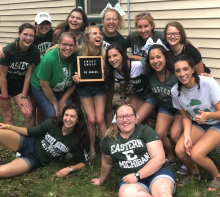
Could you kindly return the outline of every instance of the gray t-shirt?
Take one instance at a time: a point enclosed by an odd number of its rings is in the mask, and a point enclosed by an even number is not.
[[[178,85],[177,83],[171,90],[173,105],[176,108],[180,110],[184,110],[190,118],[194,121],[195,121],[195,116],[200,113],[198,113],[198,110],[206,112],[215,112],[216,110],[215,106],[220,100],[220,87],[216,80],[213,79],[208,77],[200,76],[199,75],[200,81],[200,89],[198,89],[198,85],[196,84],[193,88],[189,89],[186,88],[182,85],[179,98],[178,96],[179,92],[178,89],[177,91]],[[205,123],[211,125],[211,124],[215,124],[220,122],[220,120],[207,119]]]

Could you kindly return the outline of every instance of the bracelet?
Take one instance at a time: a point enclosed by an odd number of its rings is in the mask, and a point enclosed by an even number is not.
[[[8,124],[7,125],[8,130],[10,128]]]
[[[21,95],[21,99],[28,99],[28,97],[22,96]]]
[[[4,97],[0,96],[0,99],[3,100],[9,100],[10,98],[10,96],[6,97]]]
[[[125,97],[120,97],[121,100],[125,100],[127,98]]]

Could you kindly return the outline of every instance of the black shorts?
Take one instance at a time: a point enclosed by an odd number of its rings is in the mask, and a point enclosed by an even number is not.
[[[12,97],[16,96],[17,95],[22,93],[23,89],[24,82],[23,78],[22,80],[18,79],[20,80],[12,79],[7,79],[7,85],[8,95]],[[1,88],[0,90],[0,95],[1,93]]]

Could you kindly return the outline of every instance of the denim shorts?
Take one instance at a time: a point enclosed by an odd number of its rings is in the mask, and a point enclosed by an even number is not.
[[[107,91],[107,89],[105,85],[94,86],[88,85],[88,86],[81,88],[77,88],[78,93],[80,98],[89,98],[93,97],[98,96],[106,95]]]
[[[21,155],[20,159],[21,158],[28,164],[29,168],[29,170],[32,170],[37,168],[41,166],[40,160],[38,158],[36,151],[35,145],[34,138],[30,137],[25,137],[27,136],[20,135],[20,141],[19,146],[17,152],[19,152]]]
[[[157,104],[157,100],[155,96],[154,96],[152,92],[145,94],[140,95],[135,92],[132,92],[132,96],[133,95],[144,100],[145,102],[153,106],[156,106]]]
[[[170,179],[173,183],[174,185],[174,189],[173,194],[174,194],[176,189],[175,180],[175,175],[171,169],[166,168],[162,168],[157,171],[157,172],[152,175],[148,177],[144,178],[134,184],[138,184],[145,188],[148,193],[151,194],[151,187],[154,181],[160,178],[166,178]],[[129,184],[122,181],[119,185],[119,190],[121,186],[125,184]]]
[[[161,113],[166,114],[171,116],[180,115],[181,115],[180,111],[179,110],[174,108],[172,109],[168,109],[160,105],[159,105],[158,109],[158,113]]]
[[[192,120],[192,125],[194,125],[198,128],[204,133],[209,129],[212,129],[218,131],[220,134],[220,122],[215,124],[210,125],[208,124],[198,124],[197,122],[193,121]]]

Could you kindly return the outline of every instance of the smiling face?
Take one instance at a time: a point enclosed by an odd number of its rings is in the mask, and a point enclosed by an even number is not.
[[[73,109],[67,109],[64,114],[63,119],[64,126],[67,128],[71,128],[74,127],[78,119],[78,117],[77,112]]]
[[[40,24],[36,24],[36,35],[40,37],[45,35],[50,29],[51,27],[51,23],[48,21],[44,21]]]
[[[33,29],[26,28],[20,33],[18,34],[20,35],[18,35],[20,39],[19,44],[21,49],[25,50],[25,49],[29,48],[32,43],[33,43],[34,39],[35,33]]]
[[[184,86],[187,88],[192,88],[195,84],[195,78],[192,74],[194,73],[194,69],[192,69],[186,61],[179,61],[174,64],[174,68],[175,74],[178,79],[183,85]]]
[[[179,31],[176,27],[172,26],[169,26],[166,32],[166,39],[169,44],[169,45],[174,46],[178,44],[180,44],[181,36]]]
[[[122,65],[122,56],[119,52],[118,50],[113,48],[114,49],[110,49],[108,52],[108,61],[112,66],[114,68],[118,70],[119,69],[121,69]]]
[[[135,129],[135,124],[137,120],[136,115],[135,117],[133,109],[129,106],[124,105],[120,107],[117,111],[117,124],[122,134],[129,134],[133,133],[133,132]],[[131,115],[131,116],[128,121],[126,117],[123,117],[123,120],[119,120],[120,115],[121,116],[125,116],[126,115]]]
[[[75,44],[73,39],[69,37],[65,36],[64,36],[60,43],[58,44],[60,51],[61,58],[64,60],[71,56],[75,51]]]
[[[110,33],[116,32],[117,28],[118,28],[119,22],[118,18],[117,13],[113,11],[110,11],[106,13],[104,19],[102,21],[103,26],[105,31],[109,32]]]
[[[142,37],[142,39],[146,41],[148,38],[152,36],[152,32],[153,26],[148,22],[149,21],[145,19],[141,20],[143,19],[137,21],[137,30],[138,34]]]
[[[101,46],[103,39],[101,31],[100,32],[99,28],[95,27],[93,28],[92,29],[91,27],[90,32],[88,36],[89,37],[88,40],[87,40],[90,45],[95,46]]]
[[[149,59],[151,67],[157,72],[163,72],[165,69],[166,60],[164,55],[163,54],[160,49],[156,48],[157,49],[152,49],[149,54]]]
[[[80,29],[83,23],[83,17],[80,12],[72,12],[68,20],[68,23],[70,30],[77,31]]]

